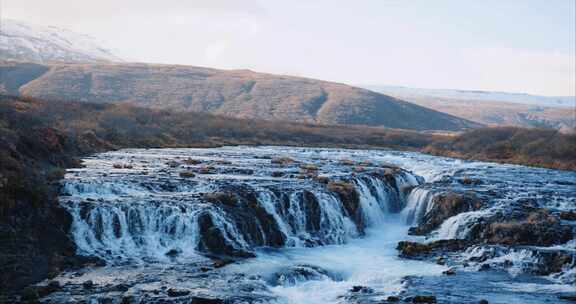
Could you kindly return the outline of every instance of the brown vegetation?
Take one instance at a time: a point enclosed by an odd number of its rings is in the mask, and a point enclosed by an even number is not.
[[[460,158],[490,161],[569,170],[576,170],[576,134],[563,134],[558,131],[550,129],[526,129],[514,127],[502,127],[498,128],[486,128],[469,131],[455,137],[436,141],[423,148],[423,152],[438,155]]]

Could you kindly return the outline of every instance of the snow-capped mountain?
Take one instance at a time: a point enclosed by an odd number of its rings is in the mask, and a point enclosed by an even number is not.
[[[495,101],[553,107],[574,107],[576,103],[576,96],[545,96],[533,95],[522,93],[515,93],[488,91],[466,90],[440,89],[431,89],[413,88],[397,86],[377,85],[366,85],[362,87],[381,93],[387,94],[401,98],[420,97],[428,97],[443,98],[463,100],[490,101]]]
[[[42,26],[30,24],[23,22],[9,19],[5,19],[0,21],[0,59],[5,60],[13,60],[43,63],[58,61],[59,62],[90,62],[123,61],[108,49],[104,48],[96,39],[90,36],[54,26]]]

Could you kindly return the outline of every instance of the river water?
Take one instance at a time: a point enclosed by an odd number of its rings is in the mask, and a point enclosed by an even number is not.
[[[530,252],[514,249],[483,263],[494,263],[506,258],[509,268],[478,272],[480,264],[460,269],[455,277],[441,274],[450,267],[425,260],[409,260],[398,257],[396,246],[402,240],[428,241],[438,239],[466,238],[471,223],[496,212],[505,211],[516,202],[529,199],[539,206],[555,212],[576,209],[576,173],[437,157],[410,152],[279,147],[224,147],[209,149],[127,149],[99,154],[85,159],[83,168],[69,170],[65,178],[61,202],[74,217],[72,232],[79,254],[96,256],[108,262],[106,267],[89,267],[58,276],[64,288],[44,300],[53,302],[134,303],[188,303],[191,296],[225,299],[231,303],[381,303],[389,297],[422,294],[435,295],[441,303],[477,303],[481,298],[496,303],[557,303],[559,294],[575,292],[573,268],[551,276],[536,276],[528,271],[535,258]],[[407,235],[408,228],[424,215],[430,207],[430,198],[436,191],[472,191],[487,198],[491,205],[479,211],[463,213],[449,219],[427,238]],[[359,193],[358,215],[353,214],[347,202],[327,189],[314,176],[351,183]],[[207,202],[206,193],[238,193],[240,201],[226,206]],[[222,257],[225,253],[254,257],[242,258],[224,267],[213,267],[209,257]],[[393,173],[393,180],[375,177],[366,173],[383,169]],[[573,241],[553,248],[574,253],[576,249]],[[454,259],[464,259],[486,248],[472,248]],[[166,295],[169,288],[185,291],[186,295],[178,297]],[[472,185],[458,183],[463,178],[482,182]],[[96,287],[87,290],[81,285],[90,279]],[[286,163],[274,164],[273,158],[290,159]],[[226,253],[211,245],[216,238]],[[390,169],[397,166],[407,171]],[[194,176],[181,173],[194,172]]]

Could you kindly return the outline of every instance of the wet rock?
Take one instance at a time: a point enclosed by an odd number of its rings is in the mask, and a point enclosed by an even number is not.
[[[446,275],[455,275],[456,273],[455,269],[453,268],[451,268],[445,271],[443,271],[443,274]]]
[[[176,168],[180,166],[180,163],[176,161],[170,161],[165,164],[167,165],[171,168]]]
[[[285,174],[284,173],[280,171],[273,171],[271,174],[271,176],[276,178],[281,177]]]
[[[237,248],[232,244],[229,244],[223,233],[219,227],[215,226],[209,213],[206,213],[199,216],[198,221],[200,240],[198,246],[198,250],[205,253],[228,256],[239,257],[254,257],[254,254],[243,249]]]
[[[566,212],[561,212],[559,215],[560,219],[568,221],[576,221],[576,211],[564,211]]]
[[[363,216],[361,212],[360,205],[360,199],[359,194],[355,188],[354,184],[348,182],[342,181],[330,181],[327,185],[327,189],[332,192],[333,192],[338,196],[347,212],[357,227],[358,231],[363,232],[364,230],[364,225]]]
[[[291,164],[296,162],[295,160],[289,157],[279,157],[271,159],[271,164],[284,165],[286,165]]]
[[[129,290],[130,288],[131,287],[127,284],[122,284],[124,283],[113,286],[110,290],[113,291],[125,292]]]
[[[83,281],[82,285],[84,289],[91,289],[95,286],[94,285],[93,281],[89,280],[88,280],[84,282]]]
[[[478,185],[483,184],[483,181],[479,179],[476,179],[468,177],[465,177],[458,179],[457,182],[463,185]]]
[[[364,286],[353,286],[350,290],[351,293],[373,293],[374,291],[372,288]]]
[[[400,301],[400,298],[396,296],[388,296],[386,300],[387,302],[391,303],[395,303]]]
[[[570,226],[562,225],[557,217],[553,215],[547,210],[538,210],[527,214],[524,219],[493,222],[489,224],[479,236],[480,240],[491,244],[518,245],[550,246],[567,242],[573,238],[572,228]]]
[[[576,294],[572,294],[574,295],[562,295],[558,296],[559,299],[569,301],[576,302]]]
[[[181,254],[182,252],[182,250],[178,249],[170,249],[169,251],[165,253],[165,255],[171,257],[175,257]]]
[[[238,200],[236,196],[232,193],[222,192],[215,192],[211,193],[205,193],[202,195],[203,199],[209,202],[214,203],[221,203],[226,205],[233,206],[237,204]]]
[[[431,202],[432,206],[431,208],[424,216],[417,227],[411,228],[409,232],[414,235],[425,235],[438,228],[447,219],[460,213],[473,211],[481,209],[484,204],[482,200],[473,193],[465,193],[447,192],[435,196]]]
[[[182,162],[186,163],[184,164],[191,165],[197,165],[202,163],[202,161],[196,159],[188,158]]]
[[[440,240],[425,244],[415,242],[407,241],[403,241],[399,242],[396,249],[400,251],[400,256],[409,258],[413,258],[424,257],[431,254],[437,254],[441,253],[448,252],[460,251],[466,249],[471,243],[465,240],[454,239],[452,240]]]
[[[314,164],[301,164],[299,168],[305,171],[318,171],[320,169],[318,165]]]
[[[423,295],[419,295],[412,297],[411,302],[414,303],[437,303],[436,297],[435,296]]]
[[[216,172],[216,168],[213,166],[204,166],[197,169],[197,173],[202,174],[215,174]]]
[[[479,304],[489,304],[489,302],[487,300],[483,299],[479,301]]]
[[[190,300],[190,304],[221,304],[225,303],[225,301],[221,299],[206,298],[200,297],[192,297]]]
[[[330,182],[330,178],[326,176],[317,176],[316,175],[315,180],[318,182],[322,184],[328,184]]]
[[[196,176],[193,172],[186,171],[184,172],[180,172],[179,175],[180,177],[187,178],[192,178]]]
[[[291,286],[295,285],[300,282],[316,280],[323,280],[327,279],[336,281],[340,281],[342,279],[330,273],[326,270],[318,266],[302,264],[303,265],[298,265],[290,266],[275,273],[269,281],[270,284],[274,286]]]
[[[230,259],[213,259],[213,267],[216,268],[221,268],[233,263],[234,263],[234,260]]]
[[[179,297],[189,295],[191,292],[188,290],[183,290],[172,288],[171,288],[167,290],[167,295],[170,297]]]
[[[137,303],[136,297],[131,295],[127,295],[129,296],[123,296],[121,300],[120,304],[133,304]]]

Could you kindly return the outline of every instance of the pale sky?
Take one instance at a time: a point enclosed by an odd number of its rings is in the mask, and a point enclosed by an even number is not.
[[[356,0],[179,0],[0,0],[2,17],[44,25],[55,25],[91,35],[104,41],[120,55],[133,61],[182,64],[230,69],[248,69],[264,72],[303,76],[352,84],[398,85],[414,87],[489,90],[551,95],[576,95],[576,0]]]

